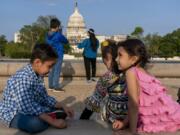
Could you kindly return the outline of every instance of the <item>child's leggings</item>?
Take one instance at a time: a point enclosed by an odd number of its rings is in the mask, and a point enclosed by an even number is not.
[[[89,119],[93,113],[93,111],[89,110],[86,108],[85,108],[82,113],[80,117],[81,120],[89,120]]]
[[[19,113],[18,113],[11,122],[10,127],[19,129],[26,132],[33,134],[41,132],[45,130],[49,127],[48,123],[45,122],[38,117],[39,116],[26,115]]]

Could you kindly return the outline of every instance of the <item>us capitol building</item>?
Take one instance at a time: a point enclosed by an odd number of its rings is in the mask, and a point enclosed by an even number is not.
[[[75,4],[74,12],[70,16],[67,24],[66,35],[69,41],[70,45],[72,45],[73,51],[77,53],[80,52],[82,52],[83,51],[77,48],[77,44],[79,44],[83,39],[87,38],[88,34],[87,36],[87,30],[85,22],[83,17],[79,11],[77,1]],[[97,39],[101,42],[105,40],[106,39],[112,39],[116,41],[122,41],[126,39],[127,37],[127,35],[118,35],[108,36],[100,35],[96,34]]]
[[[65,34],[69,42],[73,49],[73,52],[78,53],[82,52],[82,49],[78,49],[77,46],[82,40],[88,37],[87,32],[88,29],[87,28],[83,17],[79,11],[77,2],[75,2],[74,12],[70,16],[68,21],[66,30],[66,34]],[[100,42],[100,43],[106,39],[112,39],[116,41],[122,41],[126,39],[127,37],[127,35],[120,34],[118,35],[107,36],[103,35],[98,35],[96,32],[96,37]],[[14,35],[14,43],[21,42],[19,37],[20,33],[18,32],[17,31]],[[100,50],[101,49],[97,50],[100,51]]]

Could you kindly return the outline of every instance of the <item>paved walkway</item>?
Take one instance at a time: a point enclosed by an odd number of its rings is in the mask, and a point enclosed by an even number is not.
[[[50,128],[47,130],[43,132],[38,134],[39,135],[111,135],[112,133],[112,132],[108,126],[104,123],[98,123],[94,121],[80,121],[74,120],[73,122],[69,122],[69,127],[66,129],[60,129]],[[29,135],[26,133],[22,132],[15,129],[9,129],[5,127],[1,126],[0,133],[0,135]]]
[[[112,135],[112,131],[110,127],[105,123],[101,121],[98,115],[94,114],[94,115],[90,121],[80,121],[78,120],[80,112],[81,112],[84,107],[83,103],[85,98],[90,95],[93,91],[96,83],[92,83],[88,84],[84,79],[78,79],[70,80],[72,79],[68,79],[66,80],[62,80],[64,85],[64,92],[55,92],[51,90],[48,90],[48,93],[64,103],[68,104],[69,106],[73,107],[76,113],[75,118],[76,119],[70,122],[70,126],[66,129],[61,130],[52,128],[50,128],[46,131],[36,135]],[[180,85],[180,79],[171,79],[165,78],[160,80],[169,88],[168,92],[172,95],[175,100],[176,98],[177,89]],[[15,129],[9,129],[2,125],[0,125],[0,135],[29,135],[25,133],[20,131],[19,131]],[[180,131],[175,133],[161,133],[155,134],[156,135],[180,135]],[[122,135],[127,135],[129,134],[125,131],[121,131]],[[154,135],[154,134],[142,134],[145,135]],[[47,77],[46,79],[46,85],[47,83]],[[0,94],[1,98],[2,94]]]

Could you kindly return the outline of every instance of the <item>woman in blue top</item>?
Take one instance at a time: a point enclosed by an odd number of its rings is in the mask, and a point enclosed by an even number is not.
[[[86,73],[87,82],[90,83],[91,81],[95,81],[96,71],[96,63],[97,51],[99,46],[99,42],[95,35],[95,34],[93,29],[89,29],[88,32],[89,38],[88,38],[84,40],[83,41],[83,42],[78,45],[78,47],[79,49],[84,48],[83,52],[84,62]],[[92,67],[92,71],[91,70]],[[92,73],[92,76],[91,74]]]

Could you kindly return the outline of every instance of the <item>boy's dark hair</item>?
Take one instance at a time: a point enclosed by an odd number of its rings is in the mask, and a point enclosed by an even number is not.
[[[107,54],[111,54],[112,58],[112,64],[111,62],[112,66],[111,64],[112,68],[112,71],[117,74],[120,74],[121,72],[118,67],[118,65],[116,61],[117,53],[117,46],[115,41],[113,40],[106,40],[105,43],[106,41],[106,45],[103,45],[103,42],[101,45],[102,58],[105,59],[107,58]]]
[[[39,59],[43,62],[50,60],[53,60],[58,58],[58,56],[52,47],[48,44],[44,44],[46,43],[42,44],[36,44],[34,48],[33,49],[30,60],[30,63],[33,63],[35,59]]]
[[[141,67],[145,67],[148,62],[149,62],[149,56],[147,52],[146,48],[144,44],[141,40],[137,39],[127,39],[126,41],[120,42],[118,43],[118,47],[123,47],[128,54],[128,55],[133,56],[138,56],[139,58],[139,60],[133,65],[135,65],[139,64]]]
[[[56,18],[52,18],[54,19],[51,19],[50,24],[50,28],[56,28],[60,26],[61,26],[61,22]]]

